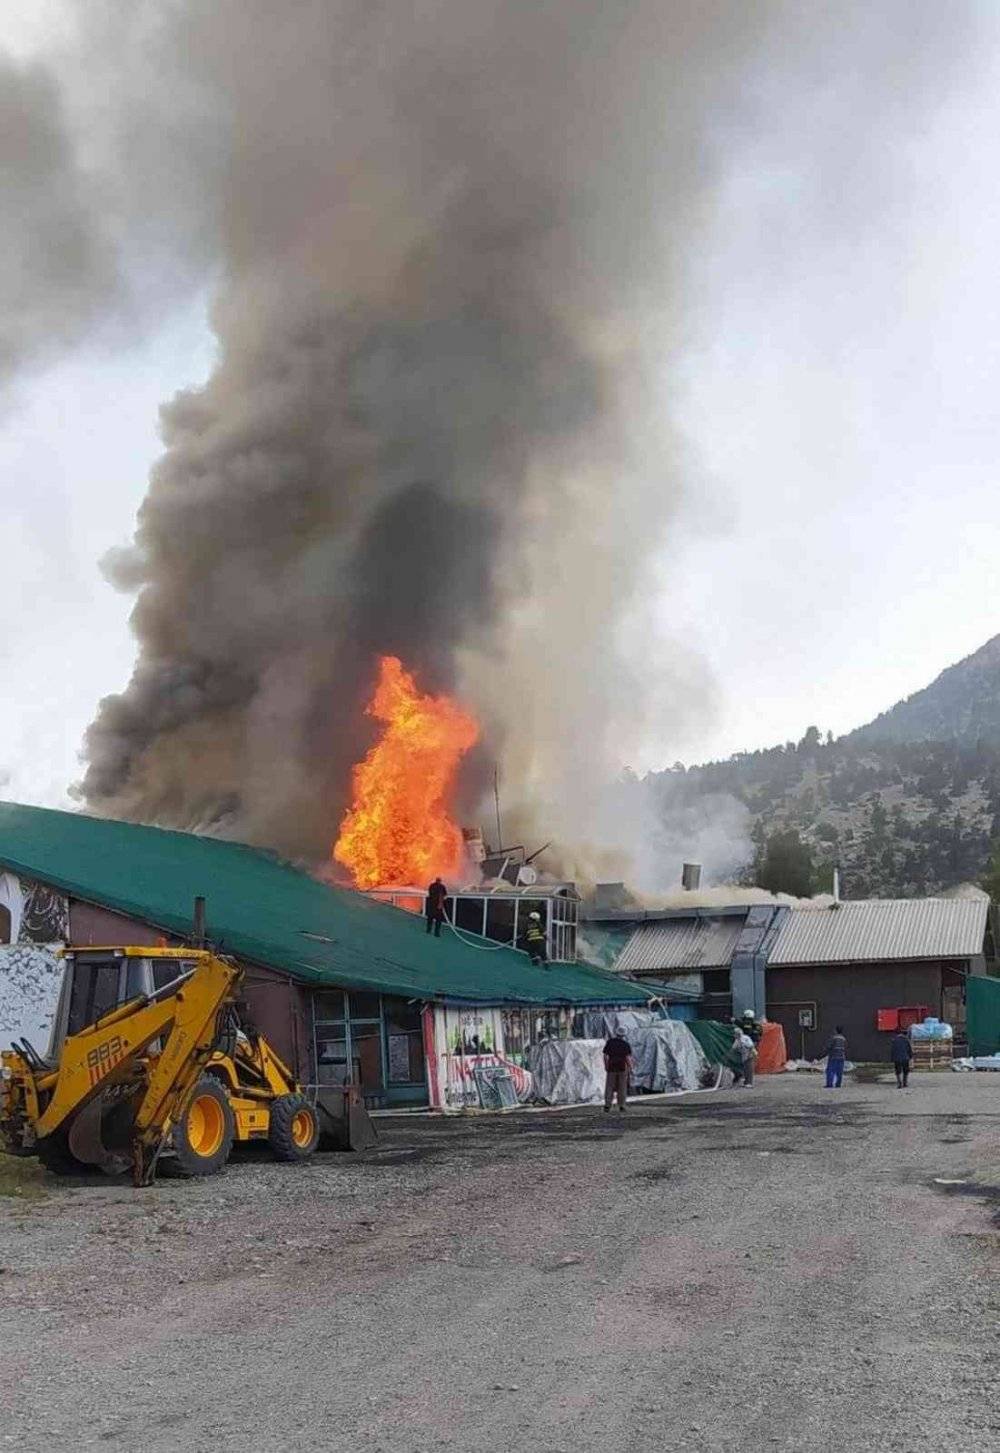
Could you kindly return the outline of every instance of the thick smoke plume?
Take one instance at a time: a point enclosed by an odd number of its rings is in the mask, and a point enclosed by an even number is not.
[[[690,321],[685,282],[730,151],[770,105],[759,77],[810,88],[823,68],[895,65],[890,91],[934,84],[944,45],[912,44],[905,6],[889,5],[880,19],[850,4],[824,20],[816,7],[672,0],[428,0],[409,6],[345,0],[217,0],[211,4],[143,5],[120,127],[136,158],[158,157],[151,207],[169,210],[175,176],[179,236],[200,238],[217,267],[218,366],[204,388],[179,396],[163,411],[164,454],[153,475],[133,545],[108,564],[120,586],[136,591],[137,668],[125,692],[104,701],[87,737],[83,797],[91,809],[182,826],[210,826],[316,859],[329,853],[353,764],[369,741],[362,712],[380,652],[399,655],[427,691],[456,690],[483,719],[485,747],[470,771],[464,808],[474,810],[495,756],[524,798],[563,803],[559,834],[586,840],[579,787],[620,766],[655,731],[665,745],[709,711],[713,688],[695,659],[656,628],[647,608],[675,519],[688,507],[689,461],[672,425],[672,367]]]
[[[88,195],[90,185],[70,134],[56,77],[42,64],[22,65],[0,55],[0,176],[4,180],[0,222],[0,381],[80,337],[112,304],[119,290],[115,257]]]

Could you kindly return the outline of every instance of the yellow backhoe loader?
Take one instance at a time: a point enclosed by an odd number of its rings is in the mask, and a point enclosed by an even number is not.
[[[23,1040],[0,1056],[0,1140],[9,1154],[36,1155],[51,1170],[64,1174],[95,1165],[115,1175],[130,1168],[136,1186],[151,1184],[158,1169],[184,1175],[207,1175],[224,1167],[234,1142],[265,1140],[277,1158],[288,1161],[307,1160],[319,1144],[322,1116],[338,1141],[358,1148],[374,1140],[366,1114],[349,1088],[335,1091],[325,1104],[312,1102],[263,1036],[240,1029],[234,1006],[243,971],[230,961],[202,948],[85,948],[65,950],[66,964],[48,1059]]]

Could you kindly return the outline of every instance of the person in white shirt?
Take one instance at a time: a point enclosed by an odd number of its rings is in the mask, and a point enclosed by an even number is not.
[[[753,1086],[754,1078],[754,1067],[757,1056],[757,1050],[752,1039],[737,1026],[735,1043],[741,1064],[743,1085],[748,1088]]]

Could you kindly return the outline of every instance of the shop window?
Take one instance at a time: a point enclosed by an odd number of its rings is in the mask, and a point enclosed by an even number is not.
[[[11,941],[11,917],[9,909],[0,903],[0,944],[9,945]]]
[[[346,1038],[326,1038],[318,1028],[316,1045],[317,1057],[317,1077],[320,1084],[340,1085],[348,1083],[352,1078]]]
[[[531,1040],[530,1012],[523,1010],[502,1010],[502,1019],[504,1042],[504,1057],[519,1065],[525,1063]]]
[[[416,1032],[422,1032],[421,1003],[387,998],[385,1002],[385,1009],[387,1029],[390,1034],[398,1034]]]
[[[352,1058],[357,1068],[357,1075],[363,1094],[370,1095],[381,1093],[383,1084],[382,1063],[381,1028],[379,1023],[361,1023],[351,1020],[351,1048]]]
[[[486,919],[486,937],[502,943],[512,943],[514,938],[515,903],[511,898],[491,897],[486,899],[487,912]]]
[[[424,1058],[422,1032],[421,1009],[419,1003],[385,999],[385,1008],[388,1062],[387,1077],[389,1084],[411,1084],[422,1083],[424,1079]]]
[[[455,903],[455,922],[457,927],[466,931],[482,935],[484,927],[484,916],[485,900],[481,897],[458,897]]]
[[[352,1020],[361,1019],[379,1019],[381,1010],[380,1005],[380,996],[376,993],[365,993],[351,990],[349,994],[349,1013]]]
[[[389,1034],[388,1039],[388,1083],[393,1084],[418,1084],[424,1081],[424,1056],[421,1036],[415,1034],[397,1035]]]
[[[551,1009],[546,1009],[537,1014],[534,1027],[534,1038],[536,1043],[544,1039],[553,1038],[568,1038],[568,1018],[565,1022],[559,1010]]]
[[[317,1021],[338,1020],[343,1020],[345,1016],[345,997],[342,991],[323,991],[314,993],[314,1013]]]

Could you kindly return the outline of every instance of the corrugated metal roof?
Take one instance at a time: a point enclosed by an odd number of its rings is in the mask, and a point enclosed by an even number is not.
[[[838,908],[790,909],[768,958],[768,966],[910,959],[969,958],[982,953],[987,921],[988,899],[867,900],[841,903]]]
[[[596,968],[557,963],[544,970],[532,968],[526,955],[467,934],[427,935],[421,918],[358,893],[334,888],[262,850],[217,839],[66,812],[0,802],[0,863],[24,877],[43,881],[69,895],[111,908],[173,934],[189,934],[194,896],[206,896],[209,936],[232,954],[315,984],[340,984],[422,999],[462,1000],[488,1004],[592,1004],[646,1002],[645,990]]]
[[[728,967],[743,926],[745,914],[737,917],[688,917],[644,923],[638,926],[614,965],[616,972],[660,972],[668,970],[696,970]]]

